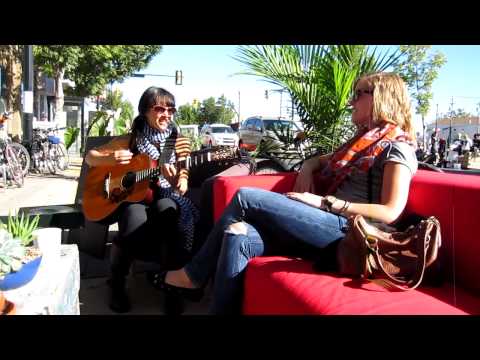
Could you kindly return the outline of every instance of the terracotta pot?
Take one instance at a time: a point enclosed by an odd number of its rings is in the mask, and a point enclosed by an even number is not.
[[[16,313],[16,308],[15,304],[9,301],[4,297],[3,293],[0,292],[0,315],[15,315]]]
[[[5,306],[5,300],[6,302],[3,292],[0,291],[0,313],[2,312]]]

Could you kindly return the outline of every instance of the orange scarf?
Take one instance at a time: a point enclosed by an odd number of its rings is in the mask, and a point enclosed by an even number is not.
[[[377,156],[382,153],[387,146],[393,141],[406,142],[414,148],[417,146],[408,134],[395,124],[384,122],[383,124],[368,131],[358,134],[345,144],[337,149],[324,169],[322,175],[330,178],[330,185],[326,194],[333,194],[348,175],[352,172],[354,168],[367,172],[373,164]]]

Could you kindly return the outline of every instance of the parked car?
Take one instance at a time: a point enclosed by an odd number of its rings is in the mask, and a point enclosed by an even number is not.
[[[292,139],[296,137],[301,131],[298,125],[294,122],[290,120],[282,118],[270,118],[259,116],[256,116],[245,119],[239,130],[239,146],[248,150],[254,150],[260,143],[268,138],[285,143],[285,139],[281,138],[284,136],[291,136]]]
[[[183,135],[186,136],[197,137],[199,136],[199,132],[198,125],[194,124],[195,125],[179,125],[180,128]]]
[[[207,124],[202,127],[200,134],[202,143],[202,147],[209,147],[221,145],[229,146],[238,147],[239,142],[239,138],[237,134],[233,130],[230,126],[223,124]]]

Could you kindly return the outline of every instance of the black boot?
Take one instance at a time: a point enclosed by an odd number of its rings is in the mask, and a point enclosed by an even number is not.
[[[112,276],[108,281],[109,289],[109,306],[111,310],[117,313],[124,313],[129,312],[131,308],[131,304],[126,290],[126,278],[124,277],[121,278]]]
[[[132,261],[131,257],[126,254],[125,250],[112,243],[110,256],[111,264],[111,276],[108,281],[109,289],[109,306],[112,311],[119,313],[125,313],[130,311],[131,305],[126,289],[126,280]]]
[[[167,315],[181,315],[184,311],[184,301],[182,297],[176,294],[167,293],[165,294],[164,303],[164,314]]]

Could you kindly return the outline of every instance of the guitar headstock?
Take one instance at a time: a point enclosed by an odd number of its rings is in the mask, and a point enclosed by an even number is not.
[[[195,151],[191,153],[191,156],[197,156],[205,154],[210,153],[210,161],[215,162],[230,161],[234,163],[243,162],[249,157],[249,154],[238,148],[229,146],[224,146],[218,145],[220,146],[216,146]]]
[[[189,186],[194,187],[201,186],[204,180],[225,170],[232,166],[245,163],[248,168],[252,167],[251,162],[252,160],[249,155],[245,151],[229,146],[213,146],[215,147],[198,150],[191,153],[192,157],[196,156],[206,158],[206,154],[210,154],[210,159],[208,162],[204,162],[200,165],[192,168],[190,171],[189,182]]]

